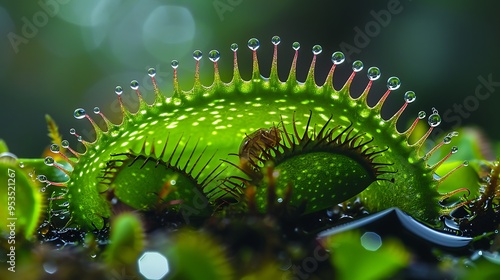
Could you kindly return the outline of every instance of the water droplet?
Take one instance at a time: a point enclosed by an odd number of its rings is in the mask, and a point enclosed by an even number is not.
[[[43,183],[47,182],[47,177],[44,175],[39,175],[35,178],[40,182]]]
[[[46,192],[46,187],[42,187],[40,190],[40,192]]]
[[[457,152],[458,152],[458,147],[457,146],[453,146],[451,150],[451,151],[453,154]]]
[[[25,166],[23,162],[19,162],[19,166],[20,168],[24,168],[24,166]]]
[[[60,150],[59,145],[55,144],[51,144],[50,147],[50,151],[54,153],[59,153]]]
[[[368,78],[372,81],[374,81],[380,78],[381,74],[381,72],[379,68],[377,67],[370,67],[367,72],[367,74]]]
[[[418,118],[420,119],[424,119],[426,117],[426,113],[424,111],[420,111],[418,114]]]
[[[321,54],[322,50],[322,47],[319,45],[314,45],[312,49],[312,51],[314,55],[318,55]]]
[[[149,68],[148,71],[148,75],[151,77],[155,77],[156,73],[156,69],[154,68]]]
[[[234,43],[233,42],[230,46],[230,49],[234,52],[236,52],[238,49],[238,44]]]
[[[171,67],[174,69],[178,68],[179,64],[180,63],[176,60],[172,60],[171,63]]]
[[[362,61],[358,60],[357,60],[352,63],[352,68],[354,72],[359,72],[363,69],[364,65]]]
[[[466,159],[463,163],[463,166],[468,166],[469,165],[469,161],[467,160]]]
[[[454,132],[450,132],[448,135],[448,136],[453,137],[455,137],[459,135],[459,132],[457,131],[452,131]]]
[[[138,90],[139,86],[139,82],[136,80],[132,80],[130,84],[131,89],[134,90]]]
[[[452,138],[450,136],[446,136],[445,138],[444,136],[443,143],[446,144],[452,143],[451,142]]]
[[[213,62],[217,62],[219,60],[220,56],[220,54],[218,50],[211,50],[208,55],[209,56],[209,60],[211,60]]]
[[[86,112],[83,108],[79,108],[74,111],[74,117],[77,119],[81,119],[85,118]]]
[[[93,111],[95,114],[99,114],[100,112],[100,108],[98,107],[94,107]]]
[[[298,50],[300,49],[300,43],[299,42],[295,42],[292,44],[292,48],[297,51]]]
[[[116,86],[115,91],[115,92],[117,95],[121,95],[123,92],[123,88],[120,86]]]
[[[202,52],[199,50],[195,50],[193,53],[193,57],[196,61],[200,61],[202,57]]]
[[[68,148],[69,146],[69,141],[67,140],[62,140],[61,142],[61,146],[64,148]]]
[[[78,136],[77,137],[77,141],[82,142],[83,141],[83,137],[80,135]]]
[[[51,262],[47,262],[43,264],[43,267],[46,273],[51,274],[52,274],[56,273],[58,269],[57,265]]]
[[[275,46],[276,45],[280,44],[281,40],[279,36],[273,36],[272,38],[272,42]]]
[[[44,159],[44,163],[48,166],[53,166],[55,161],[54,160],[52,157],[48,156]]]
[[[387,86],[389,90],[394,90],[398,89],[401,85],[401,82],[399,78],[392,76],[394,77],[390,77],[387,81]]]
[[[74,128],[70,128],[69,132],[71,132],[69,133],[73,135],[76,134],[76,130]]]
[[[332,62],[336,65],[343,63],[345,60],[345,56],[342,52],[338,51],[332,54],[332,59],[331,57]]]
[[[438,112],[434,107],[433,109],[433,113],[429,116],[428,121],[428,122],[431,127],[437,127],[441,122],[441,118]]]
[[[255,51],[260,47],[260,43],[258,39],[254,38],[251,38],[248,42],[248,44],[247,44],[250,49],[250,50]]]
[[[416,96],[415,92],[411,91],[407,91],[404,96],[404,99],[407,103],[411,103],[415,101],[416,100]]]

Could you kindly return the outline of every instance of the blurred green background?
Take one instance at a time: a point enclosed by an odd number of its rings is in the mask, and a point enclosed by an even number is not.
[[[379,98],[385,90],[385,81],[391,76],[398,76],[404,85],[389,98],[383,113],[387,117],[401,106],[405,90],[415,90],[417,99],[403,115],[402,128],[421,110],[429,111],[435,106],[443,116],[442,129],[452,129],[462,125],[476,125],[485,129],[487,135],[496,140],[500,139],[498,107],[500,103],[500,31],[497,1],[445,1],[307,1],[219,0],[189,1],[66,0],[12,1],[2,0],[0,4],[0,78],[2,86],[0,93],[0,135],[18,157],[37,157],[49,143],[44,116],[47,112],[57,121],[64,136],[72,140],[68,131],[72,126],[87,139],[92,138],[88,122],[75,120],[72,115],[75,108],[82,107],[89,111],[96,105],[111,119],[118,121],[115,85],[125,86],[128,106],[134,108],[134,94],[128,86],[132,79],[137,79],[147,100],[152,100],[152,87],[146,72],[149,67],[155,67],[160,88],[166,96],[172,89],[171,59],[180,60],[179,72],[182,86],[185,90],[191,87],[194,67],[192,51],[198,48],[204,52],[202,63],[202,80],[206,85],[212,81],[212,66],[206,55],[211,48],[221,50],[222,80],[229,81],[232,68],[232,53],[229,48],[232,42],[238,43],[240,66],[244,77],[250,77],[251,53],[245,45],[249,38],[256,37],[262,42],[258,51],[262,74],[268,75],[272,51],[271,36],[278,35],[282,38],[279,57],[280,75],[285,79],[293,54],[291,45],[295,40],[301,43],[298,77],[304,80],[312,56],[311,47],[317,43],[324,47],[319,58],[317,72],[318,80],[322,81],[331,65],[330,54],[337,50],[345,51],[350,61],[361,59],[366,67],[377,66],[382,70],[382,78],[374,86],[372,98]],[[339,67],[335,81],[338,88],[350,73],[350,62]],[[366,69],[356,81],[354,90],[359,92],[366,84]]]

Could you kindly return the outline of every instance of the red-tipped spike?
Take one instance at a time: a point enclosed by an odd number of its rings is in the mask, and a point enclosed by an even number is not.
[[[337,51],[332,54],[331,60],[333,64],[328,74],[325,82],[325,86],[330,87],[334,90],[335,90],[333,83],[333,77],[336,66],[343,63],[345,60],[345,56],[342,52],[338,51]]]
[[[179,86],[178,78],[177,73],[177,69],[179,65],[179,62],[176,60],[172,60],[171,62],[171,66],[173,69],[173,82],[174,92],[173,96],[177,96],[177,97],[181,95],[181,92]]]
[[[38,175],[36,179],[42,183],[47,183],[47,185],[45,187],[51,186],[50,185],[62,187],[67,187],[66,183],[62,182],[55,182],[49,181],[45,175]],[[43,189],[45,189],[44,187]]]
[[[259,40],[255,38],[251,38],[248,42],[248,44],[247,44],[249,48],[252,52],[253,62],[252,75],[252,79],[254,80],[259,79],[261,78],[260,73],[259,67],[258,65],[257,50],[260,46],[260,44]]]
[[[69,175],[72,173],[70,172],[62,167],[62,166],[55,161],[53,157],[48,156],[44,159],[44,163],[48,166],[52,166],[58,169],[67,175]]]
[[[209,53],[209,60],[213,62],[214,64],[214,84],[218,84],[221,82],[218,67],[218,61],[220,58],[220,54],[218,50],[211,50]]]
[[[122,100],[121,96],[123,93],[123,88],[120,86],[116,86],[115,90],[115,94],[117,95],[118,100],[123,117],[124,116],[128,114],[128,112],[125,107]]]
[[[433,113],[429,116],[428,121],[428,122],[430,126],[428,130],[422,137],[422,138],[412,145],[410,146],[414,146],[418,147],[418,151],[423,145],[423,144],[428,137],[432,132],[434,128],[438,126],[441,122],[441,118],[438,112],[435,108],[432,108]],[[419,119],[420,117],[420,112],[419,114]]]
[[[390,77],[387,82],[387,86],[388,90],[385,93],[373,108],[377,108],[379,109],[382,107],[390,93],[395,90],[399,88],[401,84],[399,78],[395,77]]]
[[[149,68],[148,71],[148,75],[150,76],[153,86],[153,88],[156,95],[159,91],[155,77],[156,75],[156,69],[154,68]]]
[[[94,107],[94,108],[93,112],[98,115],[104,120],[106,127],[106,131],[108,131],[114,124],[101,112],[99,107]]]
[[[298,56],[298,51],[300,48],[300,43],[296,42],[295,41],[292,45],[292,47],[295,51],[295,53],[292,62],[291,67],[288,78],[287,79],[287,83],[291,83],[294,84],[297,82],[296,75],[296,67]]]
[[[75,166],[76,162],[75,162],[70,159],[63,153],[61,153],[59,145],[55,144],[52,144],[49,149],[50,149],[51,152],[58,155],[62,158],[69,164],[73,167]]]
[[[417,117],[412,124],[408,129],[408,130],[403,133],[405,134],[407,139],[409,138],[413,131],[414,131],[420,120],[424,119],[426,117],[426,113],[424,111],[420,111]]]
[[[435,170],[439,168],[450,156],[458,151],[458,147],[454,146],[453,146],[449,153],[444,157],[432,166],[431,165],[431,169]],[[451,173],[449,173],[443,177],[440,178],[443,180],[444,180],[443,178],[447,177]],[[442,142],[441,143],[436,146],[440,146]],[[426,157],[423,158],[426,159]]]
[[[61,142],[61,146],[65,149],[67,150],[72,154],[78,159],[80,155],[79,153],[72,149],[69,145],[69,144],[68,140],[62,140]]]
[[[195,50],[193,53],[193,58],[194,58],[196,62],[195,66],[194,83],[192,91],[195,92],[197,92],[200,87],[201,89],[200,72],[200,61],[202,57],[202,52],[199,50]]]
[[[230,48],[233,52],[233,75],[232,82],[230,83],[240,82],[241,80],[240,74],[239,72],[237,54],[238,46],[236,43],[232,43],[230,47]]]
[[[314,86],[318,86],[317,85],[315,81],[315,73],[314,75],[315,70],[315,66],[317,55],[321,54],[322,50],[322,48],[320,45],[316,45],[312,47],[313,57],[311,63],[305,83],[308,84],[310,84]]]
[[[356,75],[356,73],[361,71],[362,70],[364,66],[362,62],[358,60],[357,60],[352,63],[352,69],[353,71],[350,76],[346,82],[343,87],[343,89],[345,88],[349,89],[353,80]]]
[[[445,136],[441,142],[439,143],[427,153],[424,157],[424,159],[426,159],[430,158],[435,151],[445,144],[449,144],[451,141],[452,137],[458,136],[458,132],[452,132]]]
[[[365,89],[362,93],[357,99],[361,99],[366,101],[364,102],[367,102],[367,96],[369,92],[374,81],[379,79],[381,75],[380,69],[376,67],[370,67],[367,72],[367,75],[369,79],[369,83],[367,85]]]
[[[272,42],[274,46],[272,62],[271,67],[271,73],[270,71],[269,81],[271,82],[271,86],[275,86],[280,83],[280,82],[277,70],[277,59],[278,45],[280,44],[281,40],[279,36],[275,36],[272,38]]]
[[[142,95],[139,90],[139,84],[137,80],[132,80],[130,84],[131,89],[135,91],[138,97],[140,102],[142,103],[143,100]]]
[[[443,182],[445,179],[458,170],[463,167],[465,167],[469,165],[469,163],[468,161],[464,161],[459,165],[451,170],[446,174],[438,179],[439,182]],[[454,152],[449,152],[452,153]]]

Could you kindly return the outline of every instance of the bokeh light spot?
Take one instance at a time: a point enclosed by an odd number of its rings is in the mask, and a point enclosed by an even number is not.
[[[155,280],[156,279],[161,279],[168,274],[169,270],[169,266],[168,261],[165,256],[157,252],[146,252],[138,259],[139,272],[147,279]]]
[[[361,236],[360,241],[361,239],[361,244],[366,250],[373,251],[377,251],[382,245],[382,240],[380,236],[377,233],[373,232],[366,232]]]

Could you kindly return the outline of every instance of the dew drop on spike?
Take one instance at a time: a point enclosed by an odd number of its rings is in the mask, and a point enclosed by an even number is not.
[[[468,166],[469,165],[469,161],[467,160],[466,159],[463,163],[464,166]]]
[[[453,146],[451,150],[451,151],[453,154],[458,152],[458,147],[457,146]]]
[[[276,45],[280,44],[281,40],[279,36],[273,36],[272,38],[272,42],[275,46]]]
[[[117,95],[121,95],[123,92],[123,88],[120,86],[116,86],[115,91],[115,92]]]
[[[438,112],[435,108],[432,108],[433,112],[429,117],[428,120],[429,125],[432,127],[437,127],[441,122],[441,118]]]
[[[387,81],[387,88],[390,90],[394,90],[398,89],[401,85],[401,83],[400,78],[392,76],[394,77],[390,77]]]
[[[74,128],[70,128],[69,132],[71,132],[69,133],[73,135],[76,134],[76,130]]]
[[[424,119],[426,117],[426,113],[424,111],[420,111],[418,114],[418,118],[420,119]]]
[[[85,118],[86,112],[83,108],[79,108],[74,111],[74,117],[77,119],[81,119]]]
[[[132,80],[130,84],[131,89],[133,90],[137,90],[139,87],[139,82],[136,80]]]
[[[234,52],[236,52],[238,49],[238,44],[234,43],[233,42],[230,46],[230,49]]]
[[[322,50],[322,47],[319,45],[314,45],[312,49],[312,51],[314,55],[318,55],[321,54]]]
[[[52,157],[48,156],[44,159],[44,163],[48,166],[53,166],[55,161],[54,160]]]
[[[148,75],[151,77],[155,77],[156,73],[156,72],[155,68],[149,68],[148,71]]]
[[[300,43],[299,42],[295,42],[292,44],[292,48],[297,51],[298,50],[300,49]]]
[[[352,70],[355,72],[360,72],[362,70],[364,66],[362,61],[358,60],[357,60],[352,63]]]
[[[98,107],[94,107],[93,111],[95,114],[99,114],[100,112],[100,108]]]
[[[331,57],[332,62],[336,65],[343,63],[345,60],[345,56],[342,52],[338,51],[332,54],[332,59]]]
[[[66,140],[62,140],[61,142],[61,146],[64,148],[68,148],[69,146],[69,141]]]
[[[248,44],[247,44],[250,50],[255,51],[260,47],[260,43],[258,39],[254,38],[250,38],[252,39],[249,39]]]
[[[449,136],[445,136],[443,139],[443,143],[446,144],[452,143],[451,142],[452,138]]]
[[[196,61],[200,61],[202,57],[202,52],[199,50],[195,50],[193,53],[193,57]]]
[[[381,72],[379,68],[377,67],[370,67],[367,72],[367,74],[368,78],[372,81],[378,80],[380,78],[381,74]]]
[[[415,92],[411,91],[407,91],[404,96],[404,99],[407,103],[411,103],[415,101],[416,100],[416,96]]]
[[[174,69],[178,68],[179,64],[178,60],[172,60],[171,63],[171,67]]]
[[[219,59],[220,58],[220,54],[218,50],[211,50],[208,55],[209,56],[209,60],[213,62],[217,62]]]
[[[50,147],[50,151],[54,153],[59,153],[60,150],[59,145],[55,144],[51,144]]]
[[[36,178],[39,182],[44,183],[47,181],[47,177],[44,175],[38,175]]]

